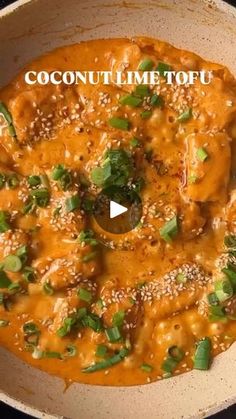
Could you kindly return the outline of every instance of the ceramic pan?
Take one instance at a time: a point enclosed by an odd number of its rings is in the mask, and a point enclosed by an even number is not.
[[[7,83],[27,61],[55,47],[87,39],[131,36],[141,34],[166,40],[179,47],[195,51],[207,59],[226,64],[236,76],[236,9],[220,1],[184,0],[32,0],[21,1],[0,11],[0,85]],[[206,372],[195,371],[170,379],[143,386],[113,388],[74,384],[65,391],[65,386],[62,380],[48,375],[27,365],[7,351],[0,349],[0,400],[39,418],[45,417],[50,418],[61,417],[77,419],[151,419],[186,419],[204,417],[228,406],[236,401],[236,343],[231,349],[217,357],[210,371]]]

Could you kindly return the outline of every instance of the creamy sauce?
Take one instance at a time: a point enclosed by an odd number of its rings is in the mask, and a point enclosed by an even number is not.
[[[2,184],[0,191],[0,208],[5,218],[0,236],[1,275],[8,277],[8,283],[0,289],[1,304],[0,309],[0,344],[30,364],[70,381],[108,385],[127,385],[142,384],[192,370],[196,344],[208,336],[211,342],[211,358],[226,349],[236,340],[235,299],[233,289],[222,292],[216,289],[215,281],[230,281],[221,270],[230,261],[234,269],[235,256],[224,243],[225,237],[236,234],[236,216],[235,185],[236,163],[233,157],[236,140],[236,81],[225,67],[205,61],[192,53],[177,49],[166,43],[147,38],[97,40],[60,48],[34,61],[0,92],[0,99],[11,114],[17,137],[10,136],[5,119],[1,117],[0,169]],[[25,70],[92,70],[136,70],[143,59],[150,59],[155,69],[160,62],[168,64],[175,70],[213,70],[214,77],[211,85],[167,86],[163,77],[161,85],[147,91],[139,106],[120,105],[120,98],[135,91],[135,86],[80,85],[76,86],[27,86],[24,81]],[[107,150],[125,150],[132,167],[126,181],[133,186],[140,177],[145,181],[139,192],[143,205],[143,214],[140,225],[126,235],[113,235],[102,231],[84,205],[94,198],[101,188],[95,185],[92,174],[95,167],[103,167]],[[95,363],[113,358],[118,354],[119,362],[92,373],[82,371]],[[212,316],[212,307],[207,297],[211,292],[220,298],[217,306],[223,313],[220,319]],[[162,363],[173,354],[173,345],[181,355],[169,374]],[[113,117],[129,120],[130,128],[123,130],[112,127],[108,120]],[[162,229],[171,219],[176,227],[165,235]],[[44,189],[44,201],[36,198],[38,189]],[[151,99],[155,93],[162,101],[152,105]],[[77,197],[72,210],[67,209],[72,197]],[[89,238],[83,235],[88,229],[93,230]],[[116,342],[108,341],[113,331]],[[141,117],[143,111],[148,111],[147,118]]]

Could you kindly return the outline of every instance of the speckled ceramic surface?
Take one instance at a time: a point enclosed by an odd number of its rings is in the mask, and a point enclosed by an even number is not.
[[[0,12],[0,85],[7,83],[27,61],[57,46],[89,39],[138,35],[147,35],[168,41],[179,47],[191,50],[210,60],[225,63],[236,75],[236,10],[220,1],[182,0],[130,0],[124,1],[114,0],[27,0],[18,2]],[[11,405],[37,417],[61,417],[77,419],[141,419],[145,417],[159,419],[202,418],[228,406],[236,401],[236,377],[235,373],[236,357],[236,344],[216,358],[210,372],[195,371],[167,380],[143,386],[124,388],[99,387],[76,384],[71,385],[66,391],[63,381],[32,368],[2,349],[0,351],[0,398]]]

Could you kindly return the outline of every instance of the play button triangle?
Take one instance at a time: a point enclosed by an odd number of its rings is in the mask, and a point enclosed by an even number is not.
[[[116,217],[128,211],[128,208],[119,204],[114,201],[111,200],[110,203],[110,217],[111,219]]]

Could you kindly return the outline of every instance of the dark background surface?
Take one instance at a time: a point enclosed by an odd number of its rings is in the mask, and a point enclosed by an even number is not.
[[[0,418],[3,419],[30,419],[31,417],[20,412],[0,402]],[[218,415],[211,416],[211,419],[236,419],[236,405],[233,405],[233,406],[217,414]],[[4,0],[0,0],[0,9],[14,2],[15,1]],[[235,6],[236,6],[236,0],[227,0],[227,2]]]

